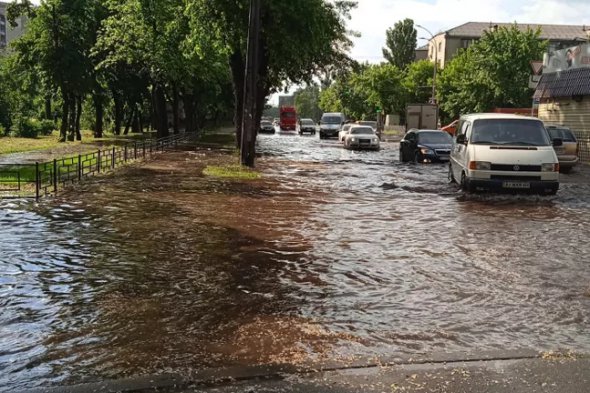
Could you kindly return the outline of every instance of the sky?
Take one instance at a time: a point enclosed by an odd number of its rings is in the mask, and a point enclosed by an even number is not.
[[[453,28],[467,22],[508,22],[548,24],[590,24],[590,18],[588,0],[429,0],[358,0],[358,8],[352,11],[351,19],[348,23],[350,29],[361,33],[361,37],[354,39],[354,47],[351,52],[352,57],[360,61],[379,62],[383,60],[381,50],[385,42],[385,32],[387,28],[391,27],[398,21],[407,18],[413,19],[415,24],[423,25],[434,34]],[[418,37],[430,37],[426,32],[419,30]],[[419,40],[419,46],[426,44],[426,40]]]

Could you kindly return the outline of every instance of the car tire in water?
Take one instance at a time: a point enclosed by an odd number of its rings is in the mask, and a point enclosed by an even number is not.
[[[404,154],[402,149],[400,149],[399,152],[399,159],[401,163],[406,162]]]
[[[423,159],[421,153],[417,151],[414,156],[414,163],[422,163],[423,161]]]
[[[473,193],[475,190],[474,188],[467,179],[464,172],[462,172],[461,177],[461,181],[460,186],[461,184],[461,189],[465,192],[469,193]]]

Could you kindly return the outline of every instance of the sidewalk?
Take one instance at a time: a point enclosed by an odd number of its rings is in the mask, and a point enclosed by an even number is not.
[[[68,393],[89,392],[167,392],[171,393],[206,392],[228,393],[263,392],[351,393],[355,392],[381,393],[420,392],[475,393],[494,393],[507,392],[530,393],[536,392],[573,393],[590,392],[590,357],[547,354],[543,355],[529,351],[485,352],[479,355],[441,355],[423,359],[401,358],[374,360],[368,363],[360,362],[343,367],[329,366],[321,371],[308,368],[297,369],[294,365],[232,368],[197,372],[189,381],[179,376],[142,377],[101,383],[32,391],[49,393],[64,392]]]

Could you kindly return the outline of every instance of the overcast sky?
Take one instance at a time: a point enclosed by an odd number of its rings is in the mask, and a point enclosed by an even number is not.
[[[349,27],[353,30],[361,33],[361,37],[354,40],[355,45],[351,53],[353,58],[362,61],[378,62],[382,60],[381,50],[385,42],[385,30],[399,20],[410,18],[417,24],[424,26],[434,34],[457,26],[470,21],[483,22],[507,22],[553,24],[590,24],[589,5],[587,0],[430,0],[358,0],[358,8],[352,12],[352,18],[349,22]],[[425,32],[419,30],[418,37],[428,36]],[[419,46],[427,42],[419,39]]]

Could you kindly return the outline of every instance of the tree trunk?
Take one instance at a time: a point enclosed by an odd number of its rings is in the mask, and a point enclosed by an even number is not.
[[[67,136],[68,141],[74,141],[75,139],[76,116],[76,99],[74,95],[70,95],[69,98],[70,110],[69,108],[68,130],[68,138]]]
[[[244,92],[245,62],[239,49],[233,52],[230,57],[230,64],[234,94],[234,124],[236,131],[236,146],[239,148],[241,144],[242,128],[244,104],[243,100],[244,98]]]
[[[125,123],[124,135],[128,135],[130,127],[131,127],[135,111],[135,108],[131,107],[131,112],[130,112],[127,120]]]
[[[45,119],[49,120],[53,120],[52,109],[52,105],[51,94],[47,94],[45,97],[45,101],[44,110]]]
[[[104,108],[101,96],[96,95],[95,94],[93,98],[95,107],[95,113],[96,117],[95,121],[94,138],[103,138],[104,118]]]
[[[161,138],[169,136],[168,119],[167,113],[166,100],[163,87],[159,84],[155,84],[152,90],[153,99],[157,134],[157,138]]]
[[[138,132],[143,134],[144,132],[143,115],[143,113],[140,108],[138,111],[138,128],[139,126]]]
[[[116,135],[120,135],[122,125],[123,121],[123,103],[120,95],[117,91],[113,90],[112,95],[113,93],[114,109],[114,128],[113,133]]]
[[[180,130],[179,129],[179,93],[177,88],[175,84],[173,85],[172,104],[173,124],[173,128],[174,134],[179,134]]]
[[[77,108],[76,109],[76,119],[75,128],[76,138],[77,142],[82,140],[81,129],[81,124],[82,104],[82,96],[77,96],[76,99]]]
[[[194,95],[190,94],[182,94],[183,99],[185,114],[185,132],[190,133],[195,132],[194,115],[195,115],[194,106]]]
[[[134,109],[134,115],[132,119],[132,123],[131,128],[133,133],[141,133],[141,125],[140,121],[141,113],[137,105]]]
[[[60,129],[60,135],[59,142],[65,142],[67,139],[68,122],[69,116],[69,107],[70,107],[69,103],[68,94],[62,91],[63,100],[62,109],[62,113]]]

